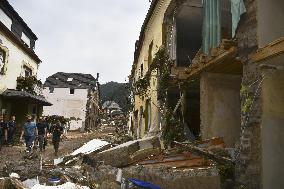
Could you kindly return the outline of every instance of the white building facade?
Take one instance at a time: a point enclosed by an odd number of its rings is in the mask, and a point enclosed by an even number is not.
[[[92,106],[97,107],[94,109],[99,109],[99,97],[97,92],[98,90],[98,84],[97,79],[88,74],[70,73],[64,73],[60,72],[49,77],[45,83],[44,87],[43,94],[46,99],[54,105],[49,107],[44,107],[43,112],[43,116],[50,116],[54,115],[61,116],[70,120],[70,130],[85,129],[89,123],[88,114],[89,116],[90,111],[95,111]],[[90,98],[94,95],[98,98]],[[91,99],[96,99],[97,102],[92,101]],[[94,121],[96,123],[96,117]]]

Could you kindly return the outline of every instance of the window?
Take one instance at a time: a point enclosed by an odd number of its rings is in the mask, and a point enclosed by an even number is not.
[[[49,93],[54,93],[54,87],[49,87]]]
[[[32,69],[26,66],[22,67],[24,68],[24,76],[26,77],[28,77],[32,76]]]
[[[149,46],[148,53],[148,68],[152,62],[152,56],[153,44],[153,40]]]
[[[141,73],[141,77],[143,77],[143,72],[144,72],[143,68],[143,64],[142,62],[140,67]]]
[[[1,8],[0,11],[0,20],[10,31],[11,29],[12,23],[12,19],[8,16],[7,15]]]
[[[67,81],[69,82],[73,81],[73,78],[68,78]]]
[[[28,36],[24,33],[22,33],[22,37],[21,38],[25,44],[27,44],[30,48],[30,41],[29,37],[26,37]]]
[[[70,94],[74,94],[75,93],[75,89],[70,88]]]
[[[5,60],[5,52],[4,51],[0,49],[0,64],[3,64]]]
[[[0,71],[3,67],[5,62],[5,52],[4,51],[0,49]]]

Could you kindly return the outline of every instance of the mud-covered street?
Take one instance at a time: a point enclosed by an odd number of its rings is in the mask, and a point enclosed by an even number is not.
[[[72,152],[83,145],[85,143],[93,139],[94,138],[98,138],[102,135],[98,132],[87,133],[75,132],[68,132],[66,136],[64,136],[61,143],[60,144],[59,157],[62,156],[66,155]],[[24,144],[22,144],[22,145],[18,143],[18,145],[10,146],[4,146],[0,152],[0,160],[1,158],[0,165],[0,177],[3,176],[3,171],[2,171],[5,166],[6,162],[16,162],[23,161],[26,152],[26,148]],[[57,157],[54,155],[54,151],[53,147],[51,143],[51,139],[49,138],[48,142],[49,141],[45,151],[43,151],[40,155],[42,156],[43,160],[43,161],[47,161],[52,160]]]

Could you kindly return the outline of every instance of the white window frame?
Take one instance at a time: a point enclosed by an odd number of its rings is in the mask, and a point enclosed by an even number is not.
[[[10,31],[11,29],[12,23],[12,19],[0,8],[0,20]]]
[[[29,37],[23,32],[22,33],[22,34],[21,38],[25,44],[27,44],[30,48],[31,41]]]

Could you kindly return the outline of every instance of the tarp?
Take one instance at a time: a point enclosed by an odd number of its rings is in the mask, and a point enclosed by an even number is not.
[[[216,47],[220,44],[221,40],[221,17],[220,4],[220,0],[203,0],[203,42],[202,47],[203,53],[208,54],[210,49]]]
[[[244,3],[243,0],[231,0],[231,5],[232,21],[232,37],[236,36],[235,35],[236,30],[238,26],[238,24],[240,20],[241,15],[246,12],[246,8]]]
[[[137,186],[147,189],[161,189],[159,186],[149,183],[136,179],[129,179],[130,183],[131,182],[136,186]]]

